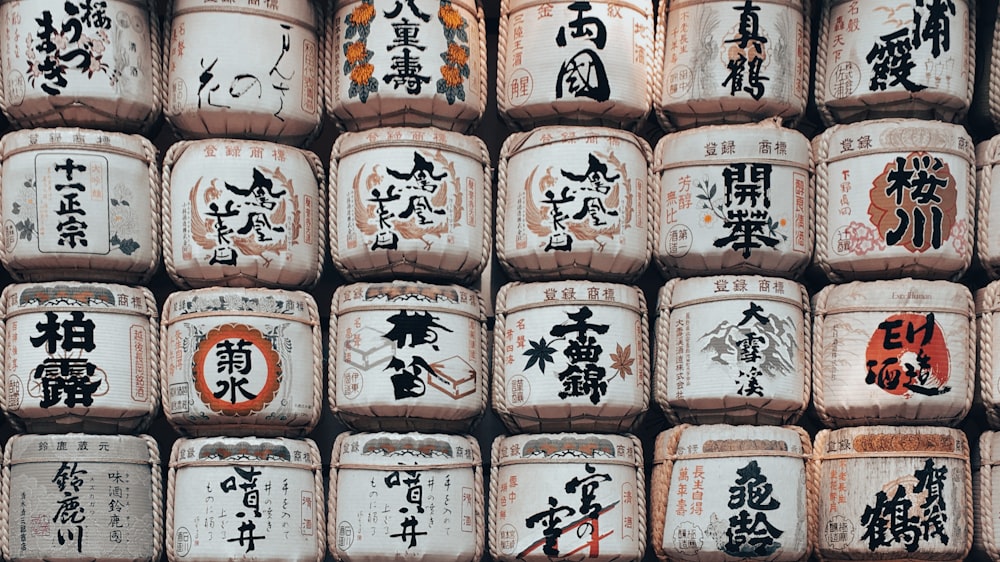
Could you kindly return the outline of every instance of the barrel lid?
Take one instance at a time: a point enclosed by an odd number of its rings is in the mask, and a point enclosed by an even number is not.
[[[339,470],[356,469],[363,470],[368,469],[377,470],[386,467],[397,470],[403,465],[414,465],[418,468],[466,468],[481,467],[482,460],[477,442],[469,436],[432,433],[361,432],[363,433],[341,433],[334,442],[333,457],[334,468]]]
[[[250,463],[316,470],[321,468],[321,460],[315,443],[310,439],[294,439],[279,437],[270,438],[250,437],[204,437],[202,438],[180,438],[176,440],[172,449],[170,464],[170,468],[180,468],[188,466],[227,466]]]
[[[555,433],[543,433],[496,437],[493,446],[493,462],[495,466],[531,463],[566,463],[613,464],[641,467],[643,462],[642,453],[637,440],[627,434]]]
[[[658,305],[660,311],[701,304],[735,300],[742,301],[752,299],[785,302],[804,310],[806,306],[805,288],[797,282],[782,278],[747,275],[723,275],[680,279],[670,282],[661,289]]]
[[[527,283],[514,282],[503,286],[497,298],[496,314],[509,314],[527,309],[557,306],[576,306],[605,307],[627,309],[639,314],[646,314],[642,292],[637,287],[621,284],[598,282],[565,280],[567,281]]]
[[[820,431],[816,438],[817,449],[814,454],[821,460],[849,457],[915,457],[938,456],[968,459],[969,449],[967,438],[963,431],[951,428],[931,426],[900,426],[874,425]]]
[[[357,283],[339,287],[335,292],[332,303],[332,315],[371,310],[390,310],[411,309],[433,311],[445,314],[457,314],[469,317],[480,322],[485,322],[481,308],[481,299],[478,292],[456,285],[437,285],[418,282],[395,281],[375,283]]]
[[[25,313],[54,309],[84,309],[90,311],[106,311],[114,313],[138,315],[153,318],[157,316],[154,297],[149,289],[116,284],[62,281],[58,282],[9,284],[4,290],[3,295],[4,314],[6,318]]]
[[[315,33],[318,28],[318,16],[312,0],[284,0],[280,2],[260,2],[256,0],[240,0],[224,2],[205,2],[205,0],[173,0],[172,18],[193,14],[209,12],[216,13],[229,13],[235,16],[260,17],[273,19],[307,28]],[[212,34],[217,34],[223,30],[214,30]]]
[[[962,284],[938,280],[925,280],[907,278],[902,279],[875,281],[858,281],[825,287],[814,298],[814,315],[818,317],[829,314],[860,312],[916,312],[920,311],[937,312],[949,312],[965,315],[971,318],[973,314],[970,291]]]
[[[502,146],[500,156],[501,160],[507,160],[531,150],[553,146],[582,145],[588,150],[592,150],[595,145],[606,144],[617,144],[626,143],[632,146],[647,158],[651,151],[649,144],[642,138],[628,131],[604,127],[562,126],[555,125],[538,127],[527,132],[516,132],[507,137]]]
[[[476,13],[478,9],[479,3],[473,0],[444,0],[441,5],[451,5],[455,7],[464,9],[472,13]],[[333,13],[339,12],[341,10],[345,7],[360,4],[362,0],[334,0],[333,5]],[[440,10],[434,14],[440,17]]]
[[[333,146],[330,160],[336,161],[358,153],[390,147],[436,149],[465,156],[488,165],[488,151],[484,142],[481,138],[431,127],[424,128],[406,127],[381,127],[359,132],[347,132],[340,135]]]
[[[801,132],[781,126],[780,118],[764,120],[759,123],[705,126],[669,134],[660,139],[655,148],[654,165],[657,172],[670,169],[709,165],[725,165],[737,163],[769,163],[795,167],[806,170],[810,167],[810,142]]]
[[[667,460],[682,460],[686,458],[710,458],[764,456],[789,457],[803,459],[812,452],[807,441],[803,442],[803,432],[791,427],[715,424],[681,426],[679,438],[676,442],[676,449],[672,449],[672,432],[668,430],[659,434],[655,440],[654,462],[661,462]]]
[[[318,158],[310,151],[287,145],[260,140],[223,138],[180,141],[172,145],[164,157],[164,166],[186,165],[190,163],[207,164],[214,167],[226,162],[237,162],[242,164],[246,162],[275,163],[284,166],[295,164],[310,168]],[[321,168],[313,175],[322,175]]]
[[[10,464],[49,462],[63,462],[69,457],[75,462],[98,462],[128,464],[159,464],[159,457],[154,440],[147,435],[98,435],[78,433],[66,434],[27,434],[13,435],[8,442]]]
[[[319,321],[315,301],[312,296],[304,292],[262,288],[234,288],[213,287],[186,291],[175,292],[169,295],[163,307],[163,322],[168,324],[191,317],[239,315],[284,318],[318,326]]]
[[[46,150],[84,150],[105,153],[116,153],[143,160],[154,166],[158,151],[149,140],[139,135],[80,128],[57,127],[16,130],[8,133],[0,139],[0,158],[7,159],[16,154],[23,152],[32,152]]]
[[[872,154],[891,154],[921,151],[952,154],[970,162],[974,162],[974,146],[971,138],[963,126],[939,121],[897,118],[872,120],[832,126],[812,140],[817,163],[830,162]]]
[[[612,5],[634,10],[651,19],[652,19],[653,9],[652,1],[632,0],[610,0],[612,1],[598,2],[591,1],[590,4],[595,4],[599,6]],[[501,17],[505,18],[518,11],[535,8],[544,4],[548,5],[571,4],[574,0],[538,1],[540,0],[508,0],[509,9],[505,12],[501,12]],[[594,8],[597,14],[603,12],[604,8]],[[562,22],[557,20],[555,23],[561,24]],[[537,21],[544,22],[541,18]]]

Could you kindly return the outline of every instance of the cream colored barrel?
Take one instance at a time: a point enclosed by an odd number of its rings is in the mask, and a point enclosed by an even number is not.
[[[974,511],[973,516],[974,537],[972,551],[974,557],[995,562],[1000,559],[1000,551],[997,546],[998,542],[997,533],[1000,528],[995,522],[997,506],[993,498],[994,491],[999,489],[1000,472],[997,468],[997,455],[1000,445],[997,431],[984,431],[979,438],[977,448],[972,451],[972,494]]]
[[[812,141],[816,164],[816,246],[814,262],[831,281],[889,279],[910,276],[934,279],[958,279],[970,264],[972,255],[975,182],[973,144],[963,127],[940,122],[909,119],[884,119],[831,127]]]
[[[100,1],[4,0],[0,5],[0,53],[0,108],[16,128],[45,127],[90,127],[129,133],[147,132],[158,122],[163,102],[163,79],[159,11],[154,0],[108,0]]]
[[[330,168],[330,223],[331,257],[339,272],[350,280],[389,280],[400,278],[470,282],[477,277],[487,264],[492,243],[492,190],[489,153],[484,142],[479,138],[433,128],[381,128],[361,133],[345,133],[338,138],[332,149]]]
[[[650,489],[651,543],[658,559],[699,561],[741,559],[749,560],[804,561],[811,555],[815,542],[815,492],[808,479],[807,462],[812,452],[809,434],[800,427],[758,427],[746,425],[681,425],[656,436]]]
[[[287,0],[283,1],[237,0],[216,3],[199,0],[171,0],[166,12],[165,39],[166,94],[163,114],[181,138],[233,137],[259,139],[299,146],[306,144],[319,130],[323,111],[322,102],[321,60],[319,27],[322,23],[319,8],[310,0]]]
[[[658,264],[668,276],[750,273],[795,277],[804,270],[812,254],[814,230],[813,221],[812,159],[808,139],[796,131],[782,127],[778,119],[757,124],[708,126],[664,136],[656,145],[654,164],[659,201],[658,232],[654,254]]]
[[[212,286],[261,286],[293,289],[312,287],[321,277],[326,256],[326,185],[322,162],[311,152],[269,142],[233,139],[181,141],[170,148],[164,159],[162,217],[164,237],[164,260],[167,272],[175,283],[186,288]]]
[[[976,145],[976,157],[977,215],[976,257],[988,275],[992,279],[1000,278],[1000,226],[1000,137],[995,137]]]
[[[650,111],[655,73],[653,8],[651,2],[644,0],[567,1],[539,2],[532,0],[501,0],[496,93],[500,115],[516,128],[527,129],[542,125],[567,124],[631,128],[640,124]]]
[[[810,482],[818,488],[818,510],[817,557],[821,560],[908,560],[961,561],[968,555],[973,540],[972,489],[968,441],[963,431],[947,428],[882,426],[872,426],[820,431],[815,440]]]
[[[163,545],[163,506],[162,473],[157,442],[148,435],[131,436],[68,433],[48,435],[13,435],[6,444],[2,485],[2,507],[4,524],[0,528],[0,541],[4,559],[15,561],[42,560],[134,562],[155,562],[160,559]]]
[[[476,0],[420,0],[397,5],[391,0],[336,0],[328,10],[326,41],[326,110],[347,130],[358,131],[387,126],[430,126],[465,133],[475,127],[485,112],[487,97],[487,67],[486,28],[483,9]]]
[[[900,279],[892,281],[858,282],[826,287],[815,296],[813,302],[813,396],[815,409],[822,423],[830,427],[879,423],[958,425],[971,408],[974,391],[975,349],[974,308],[972,295],[965,286],[945,281]]]
[[[581,433],[498,436],[492,445],[489,499],[489,554],[496,562],[543,562],[557,558],[583,557],[600,562],[637,562],[643,558],[646,546],[646,494],[641,445],[638,438],[628,435],[606,435]]]
[[[567,431],[625,432],[642,417],[648,407],[650,382],[648,355],[648,327],[645,297],[638,288],[627,285],[582,281],[512,283],[502,286],[497,297],[494,340],[492,394],[493,408],[511,432]]]
[[[43,281],[64,279],[145,283],[152,277],[160,261],[159,188],[158,152],[151,142],[139,136],[76,128],[15,130],[0,139],[0,186],[0,216],[3,222],[3,243],[0,247],[0,261],[17,281]]]
[[[1000,427],[1000,376],[1000,366],[994,353],[998,346],[997,339],[1000,335],[1000,330],[997,326],[1000,309],[1000,281],[995,281],[976,292],[977,338],[976,357],[978,393],[976,397],[985,409],[986,418],[991,428]]]
[[[360,283],[340,287],[333,296],[330,322],[329,397],[331,410],[350,427],[364,430],[468,432],[485,411],[487,398],[486,315],[479,292],[453,285],[436,285],[398,281],[390,283]]]
[[[975,67],[975,2],[953,0],[943,3],[908,0],[898,2],[883,0],[830,0],[822,4],[821,26],[817,48],[815,78],[815,100],[821,116],[827,125],[890,117],[933,119],[954,122],[962,121],[972,101]]]
[[[3,387],[0,391],[0,405],[17,430],[42,433],[76,431],[95,433],[129,433],[144,430],[159,413],[160,387],[158,317],[155,299],[149,289],[110,284],[61,282],[7,285],[0,299],[0,317],[2,321]]]
[[[187,435],[247,435],[300,437],[312,430],[319,421],[322,405],[322,350],[319,315],[313,297],[306,293],[269,289],[206,288],[172,293],[165,301],[161,334],[161,357],[163,409],[167,419],[176,430]]]
[[[328,530],[330,554],[337,562],[379,562],[389,557],[405,558],[422,562],[477,562],[482,558],[485,541],[485,509],[482,459],[478,443],[473,437],[433,433],[340,433],[334,443],[331,462]]]
[[[550,126],[511,135],[502,146],[498,170],[497,257],[513,280],[549,280],[563,278],[579,278],[630,281],[642,274],[648,265],[658,223],[651,220],[654,196],[650,191],[649,165],[652,152],[646,141],[626,131],[598,127]]]
[[[661,123],[667,130],[721,123],[744,123],[775,116],[793,120],[805,112],[808,93],[810,58],[810,2],[802,0],[759,0],[749,3],[730,0],[665,0],[660,2],[657,17],[656,63],[658,67],[654,108]]]
[[[668,419],[674,422],[776,424],[795,423],[808,405],[810,392],[810,305],[805,287],[795,282],[780,278],[749,276],[716,276],[671,280],[660,289],[656,325],[654,397]]]
[[[201,438],[179,438],[173,445],[169,465],[166,507],[166,552],[168,562],[220,562],[238,559],[249,559],[265,562],[290,561],[322,561],[326,548],[326,523],[320,453],[311,439],[239,437],[205,437]]]

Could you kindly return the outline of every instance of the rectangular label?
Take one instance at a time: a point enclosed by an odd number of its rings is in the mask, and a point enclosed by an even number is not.
[[[90,154],[76,153],[44,153],[35,156],[38,242],[39,252],[47,253],[108,254],[111,249],[109,175],[109,165],[107,157]]]
[[[145,402],[148,398],[149,376],[147,365],[147,359],[148,355],[146,330],[145,326],[135,325],[130,326],[130,335],[131,351],[130,355],[132,363],[131,368],[132,378],[131,395],[134,400],[141,402]]]

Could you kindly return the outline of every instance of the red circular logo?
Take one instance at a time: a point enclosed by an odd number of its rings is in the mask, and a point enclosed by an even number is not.
[[[893,315],[881,322],[869,341],[866,351],[866,384],[874,384],[891,394],[903,396],[908,398],[915,394],[933,396],[947,393],[951,389],[946,385],[949,379],[949,354],[944,335],[933,314],[902,313]]]
[[[278,354],[268,339],[255,328],[240,324],[227,324],[212,329],[196,348],[193,361],[195,387],[202,401],[214,411],[226,415],[246,415],[261,411],[275,396],[279,390],[282,373]]]

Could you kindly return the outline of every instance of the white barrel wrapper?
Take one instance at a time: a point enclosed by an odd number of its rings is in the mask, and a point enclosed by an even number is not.
[[[164,306],[162,335],[163,409],[169,422],[180,432],[193,435],[283,435],[293,437],[305,435],[318,423],[322,406],[322,351],[319,316],[314,299],[308,293],[266,289],[240,289],[209,288],[170,294]]]
[[[485,510],[482,460],[478,444],[472,437],[431,433],[341,433],[334,444],[331,462],[329,514],[329,548],[333,558],[339,562],[379,562],[389,557],[420,562],[478,562],[483,554],[485,539]]]
[[[4,384],[0,393],[5,413],[16,428],[33,432],[82,431],[92,433],[127,433],[141,430],[149,425],[159,412],[159,345],[157,311],[154,297],[148,289],[109,284],[59,282],[51,283],[10,285],[5,288],[0,305],[0,316],[3,320],[3,346]]]

